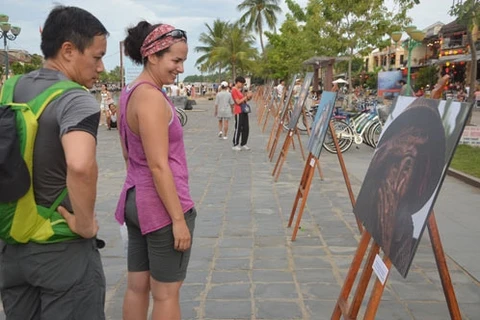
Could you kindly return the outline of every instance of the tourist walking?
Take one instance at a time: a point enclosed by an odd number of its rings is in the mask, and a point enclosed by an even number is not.
[[[188,182],[188,172],[181,123],[176,115],[175,108],[161,89],[165,85],[173,84],[178,74],[183,73],[188,50],[186,32],[167,24],[152,24],[142,21],[134,27],[128,29],[128,35],[124,41],[126,55],[139,64],[143,64],[143,70],[137,78],[123,89],[120,99],[119,128],[124,157],[127,164],[127,177],[121,193],[115,216],[120,225],[125,222],[128,232],[128,282],[123,305],[123,319],[147,319],[150,299],[150,293],[153,298],[153,319],[181,320],[179,290],[186,276],[189,260],[196,213],[190,194]]]
[[[228,84],[226,81],[222,81],[220,87],[220,91],[217,93],[215,101],[215,107],[214,116],[218,118],[218,126],[219,130],[218,135],[219,138],[223,138],[225,140],[229,138],[227,137],[229,121],[233,115],[233,110],[234,102],[231,94],[228,90]]]

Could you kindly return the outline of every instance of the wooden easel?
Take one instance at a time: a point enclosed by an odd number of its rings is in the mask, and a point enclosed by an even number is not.
[[[302,145],[300,136],[297,128],[293,129],[289,129],[289,131],[288,131],[283,145],[277,160],[276,164],[272,173],[272,176],[274,176],[274,182],[278,181],[278,178],[280,174],[284,161],[285,162],[288,152],[290,144],[293,143],[293,137],[294,133],[297,136],[299,144],[302,154],[304,154],[303,147]]]
[[[282,167],[288,153],[288,149],[290,144],[286,145],[288,137],[290,130],[289,131],[285,141],[276,163],[274,170],[271,175],[275,176],[274,181],[277,181]],[[271,150],[269,156],[270,161],[272,161],[276,146],[278,138],[280,135],[284,122],[280,121],[279,125],[277,128],[277,132],[276,137],[274,142],[274,146]],[[294,131],[298,138],[298,142],[303,160],[306,161],[305,153],[299,132],[298,127],[297,129],[296,125]],[[319,172],[320,179],[323,180],[324,178],[319,161],[317,161],[315,165]],[[305,121],[306,118],[305,108],[302,108],[302,116]],[[310,129],[307,124],[306,129],[307,133],[310,137]],[[293,144],[294,140],[292,138],[291,142],[292,144],[292,148],[294,148]],[[287,112],[285,110],[283,117]],[[303,122],[306,123],[306,121]]]
[[[284,115],[282,115],[282,109],[285,106],[281,106],[278,111],[273,123],[268,142],[266,147],[266,151],[269,152],[269,159],[270,157],[270,152],[272,147],[273,147],[272,143],[276,143],[275,139],[274,138],[278,139],[278,136],[275,135],[275,131],[276,132],[279,130],[278,126],[281,121],[283,126],[283,121]],[[288,104],[290,103],[288,102],[284,102],[283,104],[287,103]]]
[[[375,257],[379,251],[379,245],[372,241],[368,255],[351,304],[347,301],[351,291],[372,237],[367,230],[364,230],[355,255],[334,309],[331,320],[339,320],[342,315],[344,319],[357,319],[358,314],[368,286],[373,270],[373,265]],[[451,319],[458,320],[462,320],[461,315],[456,297],[449,273],[447,264],[436,221],[433,210],[428,218],[427,225],[432,247],[449,311]],[[376,278],[363,320],[370,320],[375,318],[385,286]],[[390,270],[392,263],[388,257],[384,257],[383,260],[387,268]]]
[[[364,229],[359,244],[335,307],[331,319],[334,320],[339,320],[342,315],[346,319],[356,319],[371,277],[373,271],[372,267],[374,262],[375,257],[379,251],[379,245],[373,241],[358,284],[351,304],[348,303],[348,298],[360,268],[372,236]],[[427,220],[427,225],[434,255],[451,319],[456,320],[462,320],[461,315],[449,272],[433,209]],[[385,285],[376,279],[365,313],[364,318],[366,320],[374,319],[379,306]],[[434,99],[439,99],[443,90],[444,85],[450,76],[446,75],[440,78],[432,91],[431,96]],[[392,264],[387,256],[382,259],[389,270]]]
[[[262,129],[262,133],[264,133],[268,122],[269,116],[271,113],[274,117],[275,119],[277,112],[277,111],[283,104],[284,97],[284,93],[282,93],[282,96],[279,101],[278,104],[275,98],[271,99],[273,100],[273,105],[271,102],[270,104],[267,110],[267,111]]]
[[[280,110],[280,111],[276,120],[272,128],[269,141],[267,145],[267,152],[269,152],[269,160],[272,161],[278,142],[280,135],[284,128],[283,125],[285,121],[286,116],[291,108],[291,101],[285,101],[286,105],[283,105],[283,110]],[[273,144],[270,146],[271,142]]]
[[[300,201],[299,211],[293,231],[291,241],[295,241],[302,217],[311,185],[314,172],[313,171],[313,167],[318,164],[318,160],[311,152],[307,159],[298,190],[289,219],[288,227],[291,227],[296,211],[297,207]],[[337,157],[342,171],[349,196],[352,204],[352,209],[355,205],[355,199],[342,154],[340,150],[332,121],[329,121],[329,127],[335,147],[337,151]],[[356,219],[358,230],[359,228],[360,234],[364,228],[358,219]]]
[[[269,111],[275,100],[275,97],[272,95],[269,100],[268,98],[267,98],[261,111],[261,113],[257,120],[259,127],[264,120],[264,116],[268,116]]]
[[[257,110],[257,122],[259,126],[261,122],[266,108],[267,108],[267,103],[268,97],[271,92],[274,89],[269,87],[268,87],[266,88],[265,88],[263,97],[261,98],[259,102],[261,107],[258,107]]]

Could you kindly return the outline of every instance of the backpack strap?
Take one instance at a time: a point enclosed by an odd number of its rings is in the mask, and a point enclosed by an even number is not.
[[[56,83],[46,89],[41,93],[27,103],[29,105],[32,112],[35,116],[37,120],[41,115],[46,106],[51,102],[57,98],[67,90],[76,89],[81,89],[86,90],[88,89],[75,82],[68,80],[63,80]]]
[[[44,90],[44,91],[28,102],[31,111],[34,115],[37,120],[41,115],[45,108],[54,100],[60,96],[65,92],[72,89],[77,89],[88,90],[88,89],[75,82],[68,80],[63,80],[56,83]],[[44,217],[44,218],[49,219],[66,196],[68,191],[65,187],[61,193],[55,200],[51,207],[47,208],[37,205],[38,213]]]
[[[12,103],[13,102],[14,90],[17,83],[21,76],[22,75],[16,75],[6,80],[3,85],[1,90],[0,97],[0,103],[4,105],[7,105]]]

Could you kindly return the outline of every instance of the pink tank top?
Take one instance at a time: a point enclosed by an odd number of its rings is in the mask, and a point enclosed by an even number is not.
[[[115,215],[116,219],[120,224],[124,224],[125,212],[125,206],[127,191],[135,186],[136,190],[136,203],[139,221],[142,234],[146,234],[159,229],[172,223],[171,219],[156,190],[151,172],[148,166],[142,143],[140,136],[131,131],[127,123],[126,114],[128,102],[131,95],[138,86],[143,84],[153,86],[162,92],[172,110],[172,118],[169,124],[169,148],[168,161],[173,175],[174,181],[180,202],[184,213],[185,213],[195,206],[190,196],[188,181],[188,172],[183,137],[183,130],[172,103],[161,89],[153,83],[144,81],[137,83],[130,87],[126,86],[122,91],[120,98],[119,129],[121,140],[127,151],[128,157],[128,166],[126,180],[121,192]]]

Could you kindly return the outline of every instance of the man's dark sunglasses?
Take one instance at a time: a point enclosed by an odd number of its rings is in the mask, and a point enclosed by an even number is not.
[[[160,36],[146,45],[145,47],[147,47],[151,45],[151,44],[164,38],[168,36],[170,36],[175,39],[178,39],[185,38],[185,40],[187,40],[187,36],[186,31],[181,30],[179,29],[175,29]]]

